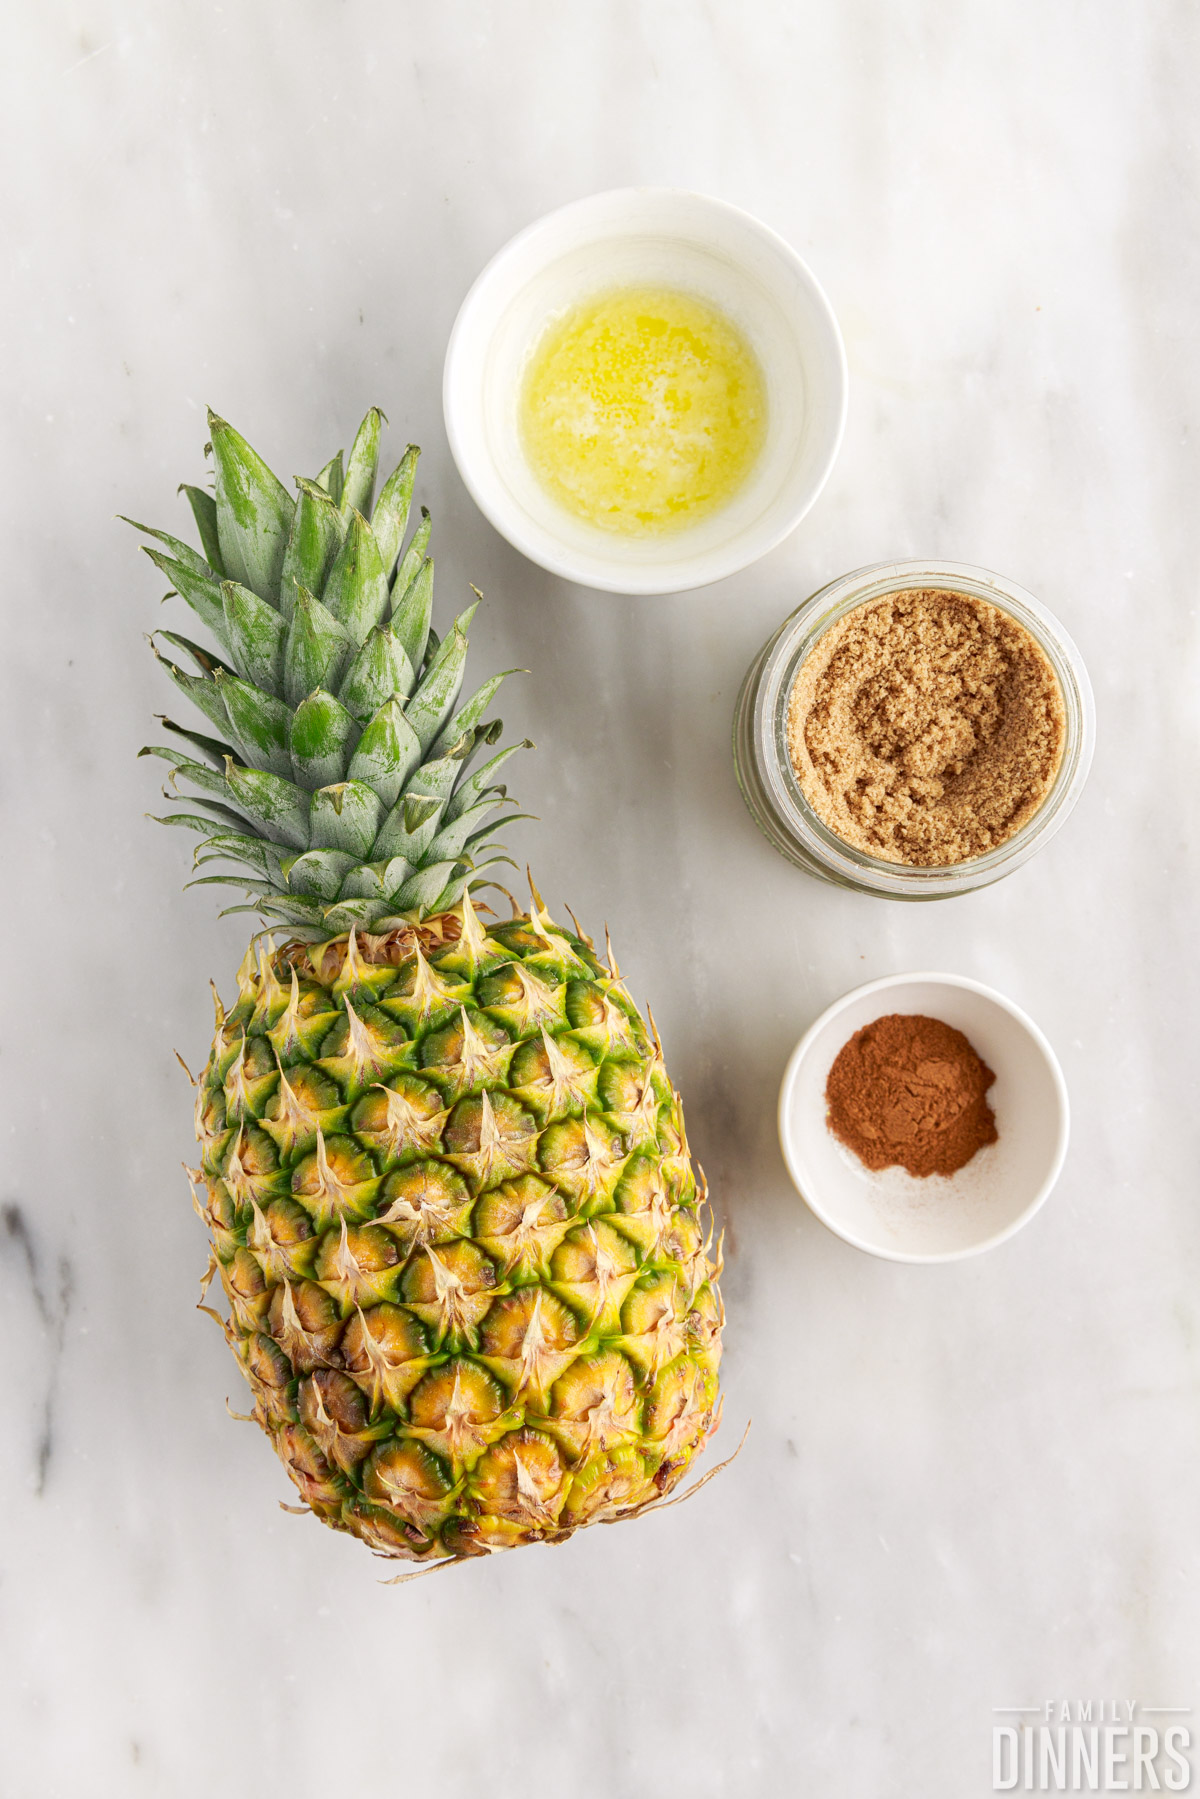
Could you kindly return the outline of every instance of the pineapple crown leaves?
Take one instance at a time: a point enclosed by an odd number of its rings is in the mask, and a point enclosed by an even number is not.
[[[141,750],[170,764],[171,800],[185,781],[188,808],[158,819],[200,834],[194,864],[233,863],[243,872],[200,875],[195,883],[240,887],[254,903],[235,907],[325,938],[356,927],[385,928],[451,907],[505,857],[488,838],[511,800],[498,776],[507,759],[530,741],[499,748],[473,774],[467,771],[483,750],[494,750],[503,726],[486,711],[508,671],[493,676],[460,705],[473,603],[441,638],[431,626],[435,564],[427,554],[431,522],[425,508],[405,546],[419,451],[410,444],[375,498],[383,413],[372,407],[361,424],[347,459],[340,450],[314,479],[296,477],[294,500],[255,450],[225,420],[209,412],[215,491],[182,483],[201,544],[199,549],[168,533],[128,519],[151,543],[142,547],[218,645],[215,651],[170,630],[154,632],[148,642],[169,679],[217,735],[159,719],[176,743]]]

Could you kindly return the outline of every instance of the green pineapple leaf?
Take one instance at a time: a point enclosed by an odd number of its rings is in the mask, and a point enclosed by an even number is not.
[[[388,611],[389,589],[379,550],[370,526],[358,509],[349,509],[345,538],[330,569],[322,595],[323,604],[343,626],[356,646],[361,646],[372,629],[382,621]]]
[[[215,504],[222,564],[229,579],[255,592],[264,601],[276,602],[294,506],[283,485],[241,435],[210,410],[208,415],[216,479]]]
[[[447,822],[451,822],[475,803],[494,783],[493,778],[503,764],[514,754],[523,749],[531,749],[535,747],[531,740],[525,739],[500,751],[486,764],[456,789],[447,807],[446,816]]]
[[[182,565],[186,570],[215,587],[219,585],[219,571],[209,560],[197,553],[194,548],[170,534],[146,525],[124,515],[117,516],[144,535],[149,536],[168,547],[169,557],[160,559],[161,553],[152,551],[149,546],[141,546],[160,567],[169,560]]]
[[[503,801],[499,796],[489,796],[462,812],[453,820],[443,825],[429,846],[425,856],[430,861],[459,856],[479,834],[481,828],[485,830],[493,828],[487,821]],[[518,815],[512,814],[504,820],[506,825],[513,823]]]
[[[170,826],[180,826],[206,836],[211,839],[213,830],[213,819],[189,813],[175,813],[166,815],[146,814],[155,822]],[[254,839],[249,841],[259,842]]]
[[[371,516],[372,525],[386,575],[391,580],[406,528],[420,450],[417,446],[409,444],[401,460],[385,484]]]
[[[318,597],[345,535],[345,521],[329,496],[318,484],[297,477],[298,498],[282,566],[279,605],[280,615],[289,622],[294,609],[297,590],[302,587]]]
[[[414,670],[419,670],[424,662],[430,633],[434,574],[434,564],[432,558],[426,558],[419,563],[406,587],[401,589],[399,572],[392,591],[392,629]]]
[[[211,579],[197,572],[184,563],[164,555],[148,546],[142,546],[145,553],[171,583],[173,591],[179,594],[224,647],[228,647],[223,603],[219,581],[215,576]]]
[[[406,714],[420,741],[423,753],[431,748],[452,711],[461,687],[468,646],[467,629],[477,607],[473,605],[460,615],[446,639],[440,644],[416,691],[406,706]]]
[[[421,755],[420,741],[404,713],[400,700],[394,695],[383,703],[365,727],[355,749],[347,771],[349,778],[367,783],[377,792],[384,807],[390,809],[402,792],[407,778],[420,763]]]
[[[409,660],[390,628],[379,626],[369,634],[339,684],[338,697],[355,718],[364,724],[389,697],[405,700],[412,691],[416,677]]]
[[[315,849],[283,862],[282,868],[290,890],[305,895],[331,901],[338,897],[344,879],[349,872],[358,866],[357,858],[348,852],[335,849]]]
[[[419,523],[409,544],[397,567],[392,587],[393,597],[393,611],[396,603],[404,597],[425,556],[432,529],[432,520],[427,508],[422,506]]]
[[[342,671],[352,651],[352,644],[342,626],[308,590],[302,587],[297,590],[294,609],[284,643],[282,686],[284,699],[291,706],[298,706],[307,694],[317,689],[337,691]]]
[[[202,674],[210,678],[220,669],[233,677],[236,672],[231,666],[191,640],[169,630],[162,630],[152,635],[148,640],[157,655],[154,639],[158,636],[187,655]]]
[[[434,745],[431,753],[435,756],[446,753],[447,749],[463,734],[477,726],[491,700],[505,679],[512,674],[529,672],[522,669],[510,669],[490,677],[455,714],[447,724]]]
[[[214,832],[214,823],[224,827],[226,831],[240,834],[245,832],[249,822],[245,816],[237,812],[224,802],[217,799],[188,795],[188,803],[202,808],[207,813],[211,815],[208,826],[210,832]],[[139,754],[154,753],[150,750],[144,750]]]
[[[206,560],[218,577],[224,578],[227,574],[220,551],[219,532],[215,497],[207,490],[188,483],[181,483],[177,491],[187,495],[198,531]]]
[[[369,856],[382,818],[382,806],[378,795],[362,782],[343,781],[320,788],[311,795],[311,825],[309,839],[310,847],[342,849],[365,861]]]
[[[328,494],[335,504],[339,504],[342,496],[344,479],[343,464],[343,451],[339,450],[329,461],[316,477],[316,483]]]
[[[218,729],[224,731],[229,729],[229,718],[220,694],[213,680],[206,677],[189,675],[160,654],[155,645],[151,642],[153,651],[175,686]]]
[[[275,774],[290,776],[292,769],[288,746],[288,734],[292,716],[288,708],[274,697],[240,678],[216,671],[214,684],[225,708],[230,726],[248,761]]]
[[[234,860],[253,868],[277,884],[282,879],[281,861],[277,847],[268,844],[263,839],[239,833],[211,834],[205,844],[198,846],[194,858],[194,867],[200,867],[217,860]],[[201,855],[200,850],[212,849],[212,855]],[[204,827],[211,832],[211,821]]]
[[[392,897],[392,904],[396,911],[402,912],[412,909],[426,909],[436,900],[457,873],[458,864],[455,858],[421,867],[408,879]]]
[[[280,681],[287,627],[279,614],[251,589],[228,580],[221,588],[225,619],[226,642],[238,672],[258,686],[274,692]]]
[[[353,509],[364,515],[370,515],[377,471],[380,435],[384,417],[379,408],[371,407],[365,416],[356,435],[348,460],[340,505],[343,514],[348,514]]]
[[[164,729],[184,739],[200,750],[218,771],[223,771],[227,756],[237,756],[232,746],[179,725],[165,715],[159,715],[159,722]]]
[[[180,777],[221,802],[228,802],[231,797],[230,789],[224,777],[208,767],[181,755],[175,748],[151,745],[142,747],[138,754],[158,757],[170,763],[172,784]],[[245,820],[238,820],[239,824],[244,824]]]
[[[229,760],[226,765],[226,785],[235,805],[271,839],[295,848],[304,848],[309,846],[309,797],[305,791],[286,779],[263,770],[237,767]]]
[[[359,728],[351,716],[335,697],[326,691],[316,689],[301,702],[291,720],[289,743],[291,770],[296,781],[310,790],[342,780],[354,744],[359,735]]]

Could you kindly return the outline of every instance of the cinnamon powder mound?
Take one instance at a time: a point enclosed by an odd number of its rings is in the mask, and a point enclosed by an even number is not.
[[[890,1014],[857,1031],[843,1047],[831,1067],[826,1086],[827,1122],[833,1134],[873,1172],[896,1164],[915,1176],[955,1174],[983,1147],[998,1140],[995,1118],[985,1094],[996,1078],[960,1031],[927,1016]]]
[[[799,668],[789,700],[787,738],[789,759],[802,792],[821,820],[850,846],[876,858],[914,866],[948,867],[986,853],[1008,840],[1034,815],[1051,790],[1061,762],[1066,730],[1065,704],[1054,670],[1032,634],[1002,609],[970,595],[935,588],[896,591],[855,607],[820,637]]]

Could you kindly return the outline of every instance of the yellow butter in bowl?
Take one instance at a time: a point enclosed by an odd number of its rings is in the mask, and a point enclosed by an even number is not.
[[[567,510],[601,530],[639,537],[680,531],[717,511],[741,489],[762,451],[767,425],[766,384],[755,352],[732,319],[692,293],[665,287],[624,287],[594,295],[553,320],[536,343],[524,376],[520,398],[520,434],[525,457],[541,485]]]

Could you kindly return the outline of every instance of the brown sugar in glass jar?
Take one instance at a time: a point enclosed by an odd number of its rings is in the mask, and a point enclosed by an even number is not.
[[[1077,649],[1056,619],[1024,590],[986,571],[955,564],[897,563],[863,569],[823,589],[788,618],[750,668],[735,713],[734,753],[739,782],[752,816],[775,847],[808,872],[862,891],[905,900],[947,897],[998,880],[1032,855],[1064,820],[1082,789],[1092,752],[1095,726],[1090,685]]]
[[[788,753],[802,792],[830,830],[868,855],[915,866],[945,866],[964,862],[1007,841],[1037,811],[1054,783],[1064,744],[1064,706],[1054,670],[1029,630],[987,600],[941,588],[908,588],[855,607],[824,633],[799,666],[788,702]]]

